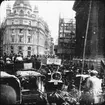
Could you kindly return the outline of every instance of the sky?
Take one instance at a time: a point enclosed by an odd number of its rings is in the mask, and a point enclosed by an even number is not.
[[[69,1],[62,1],[58,0],[52,1],[54,0],[47,0],[45,1],[43,0],[42,1],[38,0],[40,1],[36,0],[38,1],[33,0],[29,0],[30,4],[31,4],[32,8],[33,9],[35,5],[38,6],[39,14],[39,16],[43,18],[43,21],[44,19],[47,23],[49,27],[50,33],[51,31],[51,36],[52,36],[54,40],[54,44],[57,44],[58,32],[59,14],[62,18],[66,18],[75,19],[75,11],[73,11],[73,8],[72,10],[74,3],[75,2],[71,0]],[[6,8],[7,4],[11,5],[12,8],[13,5],[15,0],[11,0],[7,1],[3,1],[0,6],[0,22],[2,22],[4,18],[5,16],[6,18]]]

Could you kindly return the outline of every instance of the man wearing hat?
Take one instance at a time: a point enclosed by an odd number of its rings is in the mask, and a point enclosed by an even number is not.
[[[83,93],[85,93],[83,97],[84,103],[85,101],[88,105],[91,104],[97,104],[101,103],[101,98],[102,90],[101,83],[102,85],[102,80],[97,77],[98,73],[96,70],[92,70],[90,73],[90,77],[87,79],[84,91],[86,91]]]

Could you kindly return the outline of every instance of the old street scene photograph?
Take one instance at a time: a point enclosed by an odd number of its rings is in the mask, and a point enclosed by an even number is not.
[[[2,0],[0,6],[0,105],[105,105],[105,5],[104,0],[49,0]]]

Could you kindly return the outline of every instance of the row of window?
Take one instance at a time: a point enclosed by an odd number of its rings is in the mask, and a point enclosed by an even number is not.
[[[24,15],[25,11],[24,13],[24,10],[21,9],[19,12],[20,15]],[[26,14],[30,15],[32,13],[29,11],[28,10]],[[14,10],[14,14],[17,14],[17,10]]]
[[[31,43],[32,42],[32,38],[33,37],[29,36],[27,38],[28,41],[26,42]],[[23,36],[18,36],[19,42],[23,42]],[[11,35],[11,42],[15,42],[15,36]]]
[[[23,52],[23,47],[22,46],[18,46],[18,52],[21,53]],[[27,54],[30,55],[31,55],[31,47],[27,47]],[[10,46],[10,49],[11,53],[14,53],[14,46]]]
[[[72,48],[70,49],[75,48],[75,44],[73,43],[59,43],[59,47],[60,46],[63,48]]]
[[[23,48],[22,46],[18,46],[18,50],[20,51],[21,50],[22,52]],[[14,46],[10,46],[11,50],[14,50]],[[31,50],[31,47],[27,47],[27,50]]]
[[[70,38],[75,38],[75,34],[69,33],[60,33],[59,37],[63,37]]]
[[[66,26],[64,27],[60,27],[60,30],[73,30],[75,28],[70,26]]]
[[[9,20],[7,21],[7,25],[11,25],[12,24],[13,25],[18,24],[22,25],[35,26],[36,28],[36,26],[45,31],[46,29],[45,30],[45,25],[43,23],[39,22],[39,23],[36,21],[27,20],[19,19],[16,19],[12,20],[11,21]]]
[[[18,30],[20,34],[23,34],[24,30],[25,29],[20,29]],[[12,34],[16,32],[15,29],[11,29]],[[28,30],[28,34],[31,34],[32,32],[29,28]]]
[[[17,19],[19,20],[12,20],[11,23],[12,25],[17,24],[25,24],[31,26],[31,21],[27,21],[22,19]]]
[[[59,25],[64,26],[75,26],[75,23],[71,22],[69,23],[62,23]]]

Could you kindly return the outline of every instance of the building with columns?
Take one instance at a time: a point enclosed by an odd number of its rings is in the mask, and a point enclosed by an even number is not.
[[[38,8],[36,5],[33,10],[28,0],[16,0],[14,4],[12,10],[11,7],[9,5],[7,6],[6,11],[6,17],[3,27],[5,27],[4,33],[3,36],[3,54],[4,52],[8,54],[13,53],[17,53],[15,54],[22,53],[23,55],[24,56],[36,54],[34,55],[40,55],[49,54],[50,52],[50,48],[51,42],[50,44],[52,37],[51,39],[51,34],[48,26],[46,22],[41,18],[40,17],[38,13]]]
[[[103,68],[101,64],[100,64],[105,58],[105,2],[104,4],[103,0],[99,1],[100,0],[75,0],[75,2],[73,8],[73,9],[76,13],[76,43],[75,54],[76,58],[87,59],[88,63],[89,61],[91,65],[94,65],[94,68],[97,70],[99,70]]]
[[[85,55],[86,58],[90,58],[94,59],[101,58],[105,58],[105,3],[103,1],[89,0],[76,0],[73,7],[73,10],[76,11],[76,41],[76,57],[81,58],[83,57],[84,42],[86,37],[85,37],[87,33],[87,37],[85,49],[86,49],[85,52],[86,52]]]

